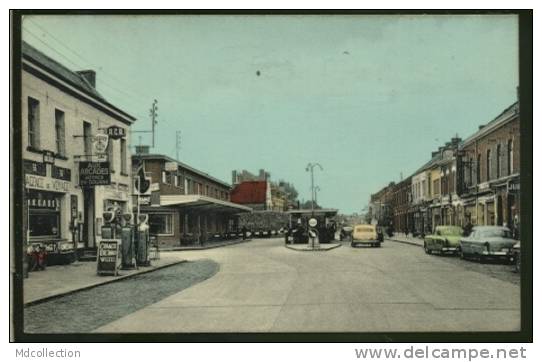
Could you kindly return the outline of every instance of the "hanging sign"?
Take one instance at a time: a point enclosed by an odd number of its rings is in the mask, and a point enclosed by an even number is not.
[[[107,128],[107,135],[112,139],[117,140],[125,137],[126,135],[126,130],[123,128],[116,126],[111,126]]]
[[[101,134],[97,134],[93,137],[93,141],[94,153],[97,155],[104,154],[106,153],[109,139],[108,135],[100,133]]]
[[[84,187],[102,185],[109,185],[111,182],[111,175],[110,173],[109,162],[96,162],[81,161],[79,164],[79,185]]]
[[[120,253],[120,244],[119,240],[109,239],[103,239],[99,245],[97,261],[97,275],[116,275],[117,277],[121,262]]]

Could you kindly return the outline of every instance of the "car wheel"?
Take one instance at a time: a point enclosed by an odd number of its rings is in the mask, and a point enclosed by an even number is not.
[[[431,251],[428,247],[426,243],[424,243],[424,250],[426,254],[431,254]]]

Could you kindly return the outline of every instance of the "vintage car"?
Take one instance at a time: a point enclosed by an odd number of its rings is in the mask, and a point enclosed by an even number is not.
[[[436,227],[434,233],[430,235],[426,235],[424,238],[424,249],[427,254],[432,254],[434,251],[440,254],[449,253],[458,253],[460,240],[463,234],[463,229],[458,226],[441,225]]]
[[[508,260],[510,252],[517,240],[513,239],[511,230],[506,227],[500,226],[475,226],[468,237],[462,237],[460,241],[460,254],[461,258],[474,257],[479,259],[486,258],[500,258]]]
[[[341,241],[346,240],[350,240],[350,238],[353,232],[353,227],[351,226],[342,226],[339,235],[339,240]]]
[[[360,224],[354,226],[353,231],[351,238],[351,246],[355,247],[361,244],[373,246],[380,247],[383,240],[383,235],[378,233],[376,225],[366,224]]]
[[[519,273],[521,268],[521,246],[519,240],[518,242],[514,244],[509,253],[510,258],[510,262],[514,264],[515,271]]]

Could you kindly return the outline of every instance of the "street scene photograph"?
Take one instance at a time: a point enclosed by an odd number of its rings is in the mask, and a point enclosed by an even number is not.
[[[19,174],[12,181],[13,205],[17,210],[11,262],[21,266],[19,283],[11,291],[20,298],[19,328],[23,336],[87,334],[106,337],[113,334],[276,333],[453,333],[521,332],[522,324],[522,282],[522,248],[530,242],[524,235],[520,176],[532,173],[532,166],[523,163],[518,14],[353,14],[349,15],[241,14],[102,15],[29,13],[21,17],[20,38],[14,37],[15,77],[19,82],[13,141],[21,155],[11,163]]]

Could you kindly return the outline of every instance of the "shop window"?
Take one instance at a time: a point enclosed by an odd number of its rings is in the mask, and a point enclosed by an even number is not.
[[[34,148],[39,149],[40,145],[39,140],[39,132],[40,128],[39,121],[39,101],[35,99],[29,97],[28,100],[28,142],[29,146]]]
[[[55,126],[56,142],[57,154],[61,156],[65,156],[66,152],[65,147],[65,119],[64,112],[59,110],[55,109]]]
[[[39,238],[60,238],[60,226],[59,222],[60,218],[60,214],[58,211],[48,210],[30,210],[29,215],[29,231],[30,237]]]
[[[165,184],[167,183],[167,176],[166,171],[162,171],[162,183]]]
[[[157,235],[173,235],[173,214],[149,214],[149,230],[150,234]]]
[[[488,181],[490,180],[492,175],[491,170],[491,150],[488,149],[486,153],[486,181]]]

